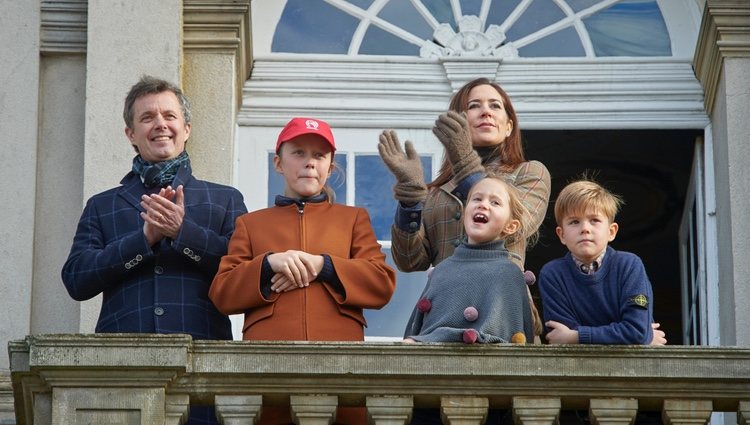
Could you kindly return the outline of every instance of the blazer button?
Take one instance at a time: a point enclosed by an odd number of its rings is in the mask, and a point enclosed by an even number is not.
[[[164,313],[165,312],[163,308],[161,307],[156,307],[154,310],[154,314],[158,316],[162,316]]]
[[[408,226],[410,231],[415,231],[419,229],[419,224],[416,222],[410,222]]]
[[[164,270],[162,266],[156,266],[154,269],[154,273],[158,275],[160,275],[164,273]]]
[[[183,253],[189,256],[192,255],[192,251],[191,249],[186,247],[186,248],[183,249]]]
[[[461,219],[461,212],[459,211],[458,213],[457,211],[454,215],[455,220],[457,220],[457,221]]]

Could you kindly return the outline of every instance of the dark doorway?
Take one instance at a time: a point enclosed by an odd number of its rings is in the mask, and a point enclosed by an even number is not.
[[[539,160],[547,166],[552,177],[552,193],[546,217],[541,227],[539,240],[527,255],[526,268],[537,273],[546,262],[565,254],[566,250],[555,234],[554,200],[564,185],[585,173],[610,190],[624,198],[625,204],[616,219],[620,228],[616,238],[611,245],[616,249],[635,253],[642,259],[654,290],[654,317],[666,333],[669,344],[682,344],[680,264],[678,246],[678,232],[690,177],[695,139],[703,133],[696,130],[575,130],[571,131],[525,130],[523,134],[527,159]],[[542,309],[537,287],[531,289],[538,306]]]

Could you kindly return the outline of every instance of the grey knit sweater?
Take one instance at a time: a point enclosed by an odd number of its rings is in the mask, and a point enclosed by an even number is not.
[[[527,341],[534,341],[533,325],[524,278],[518,266],[511,262],[503,240],[480,245],[471,245],[464,243],[457,247],[453,254],[435,267],[406,327],[405,336],[421,342],[474,342],[465,338],[467,329],[474,329],[477,343],[495,343],[510,342],[513,335],[518,332],[524,333]]]

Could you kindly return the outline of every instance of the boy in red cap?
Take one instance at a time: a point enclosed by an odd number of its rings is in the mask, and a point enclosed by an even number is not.
[[[230,241],[227,255],[223,257],[208,295],[220,311],[226,314],[244,313],[243,340],[363,341],[366,322],[363,313],[364,308],[380,309],[389,301],[395,289],[395,272],[386,262],[365,209],[333,203],[333,191],[325,184],[334,169],[335,142],[329,125],[321,120],[309,118],[294,118],[282,130],[277,141],[274,163],[276,171],[285,177],[285,193],[276,197],[275,206],[246,214],[237,219],[235,231]],[[288,408],[264,406],[261,423],[291,423]],[[366,411],[358,408],[338,408],[336,423],[366,423]]]

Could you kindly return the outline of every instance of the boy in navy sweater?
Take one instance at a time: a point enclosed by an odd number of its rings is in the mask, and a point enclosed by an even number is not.
[[[555,203],[556,233],[569,252],[563,257],[549,262],[542,269],[539,276],[539,285],[543,306],[547,341],[552,344],[644,344],[661,345],[666,344],[665,334],[653,320],[652,289],[643,265],[639,257],[629,252],[617,251],[607,245],[616,237],[618,226],[614,219],[622,203],[622,199],[591,180],[580,180],[569,184],[561,191]]]

